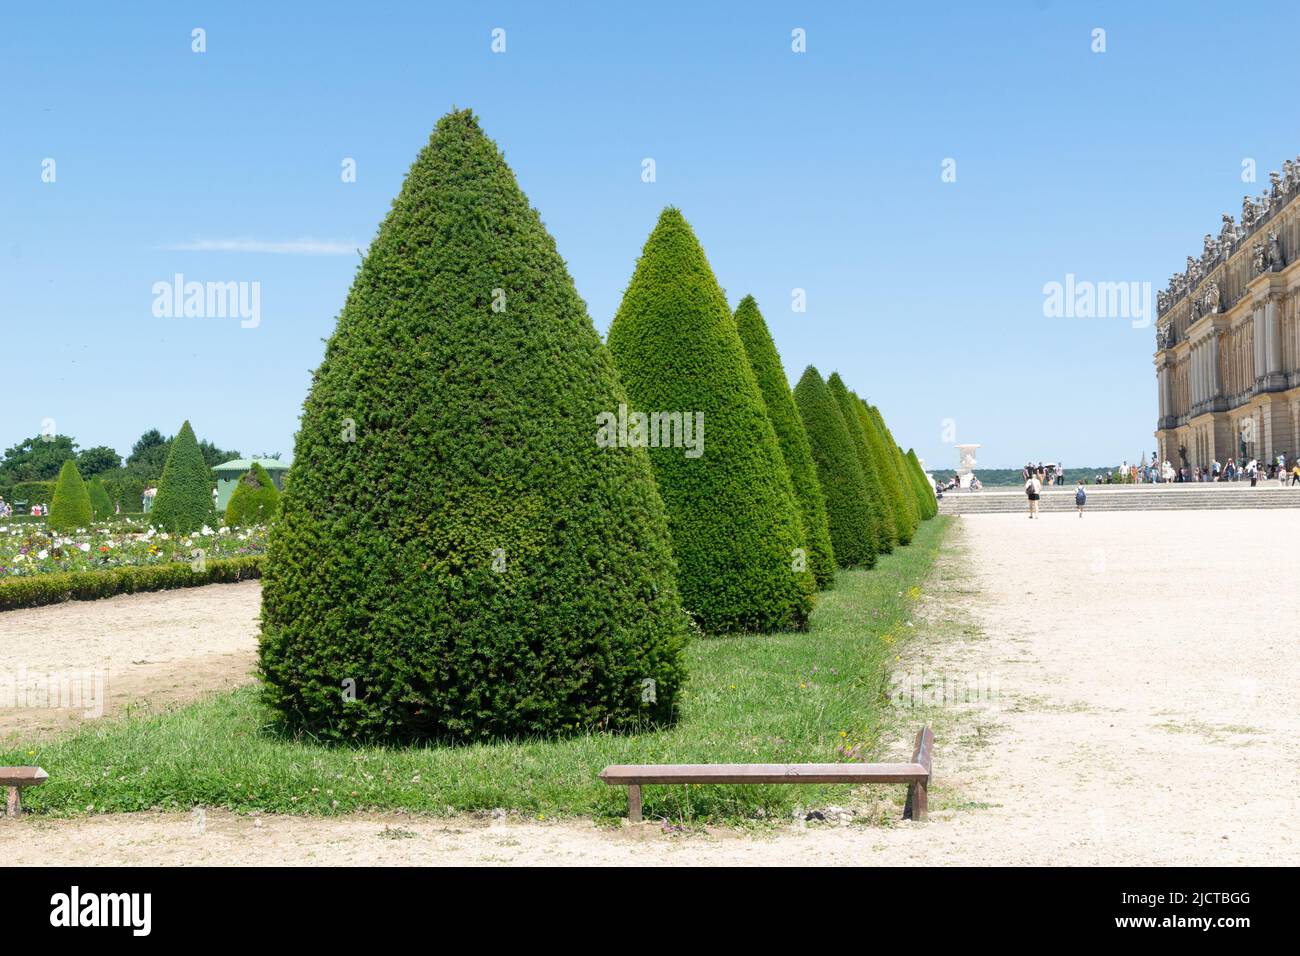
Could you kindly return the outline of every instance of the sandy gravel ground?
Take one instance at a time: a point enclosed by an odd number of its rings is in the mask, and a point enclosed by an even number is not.
[[[1300,511],[1060,514],[1033,521],[1016,514],[958,518],[950,555],[937,576],[918,634],[898,665],[908,673],[920,668],[927,686],[996,686],[996,700],[899,713],[900,729],[930,719],[937,733],[931,820],[926,824],[782,826],[766,833],[666,833],[659,823],[601,829],[586,821],[550,823],[509,819],[360,815],[332,819],[240,817],[221,812],[100,816],[71,822],[30,818],[0,825],[0,852],[15,863],[516,864],[1226,864],[1300,864],[1300,710],[1293,701],[1300,677],[1294,634],[1300,610],[1296,570],[1282,549],[1300,533]]]
[[[260,582],[250,581],[74,602],[0,613],[0,698],[17,695],[13,684],[33,682],[42,702],[48,702],[46,686],[55,685],[60,698],[78,690],[80,706],[56,708],[14,706],[14,700],[0,699],[0,743],[17,738],[25,740],[67,728],[102,711],[103,716],[117,716],[129,702],[133,708],[157,708],[249,682],[255,666],[257,623],[260,607]]]

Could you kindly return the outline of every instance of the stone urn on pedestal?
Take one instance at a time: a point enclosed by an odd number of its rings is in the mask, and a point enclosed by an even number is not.
[[[957,444],[959,463],[957,471],[958,486],[965,490],[970,490],[971,482],[974,477],[973,469],[976,464],[975,452],[981,445],[975,443]]]

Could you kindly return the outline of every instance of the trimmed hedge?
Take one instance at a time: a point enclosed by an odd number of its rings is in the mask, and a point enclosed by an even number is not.
[[[278,507],[280,494],[269,474],[259,463],[254,462],[250,471],[240,478],[228,502],[225,514],[226,525],[237,527],[267,523],[273,518]]]
[[[808,366],[794,390],[795,403],[803,420],[826,503],[829,530],[837,563],[842,569],[858,566],[873,567],[876,555],[871,516],[864,477],[844,419],[834,398],[815,367]]]
[[[608,335],[608,345],[629,394],[629,414],[680,413],[683,420],[703,419],[707,437],[696,456],[680,444],[651,440],[650,458],[666,509],[683,604],[707,632],[764,631],[806,627],[817,582],[806,569],[797,572],[796,549],[806,546],[800,510],[780,447],[730,309],[695,234],[678,209],[665,208],[645,245]]]
[[[25,500],[29,506],[33,504],[49,504],[52,500],[55,488],[55,481],[29,481],[16,483],[5,497],[11,503]]]
[[[909,449],[906,456],[913,474],[923,518],[927,520],[936,516],[938,512],[938,505],[934,490],[927,479],[914,450]]]
[[[877,554],[889,553],[898,539],[897,531],[894,525],[893,511],[886,497],[880,473],[880,466],[871,454],[861,420],[857,413],[855,400],[850,394],[839,375],[836,371],[827,379],[827,386],[845,421],[853,449],[859,460],[864,480],[872,523],[873,546]]]
[[[94,518],[99,519],[108,518],[114,514],[114,505],[100,478],[95,476],[87,484],[87,490]]]
[[[149,516],[151,524],[173,533],[189,534],[205,526],[215,524],[211,475],[189,421],[185,421],[173,441],[164,466],[153,507]]]
[[[208,561],[202,571],[196,571],[188,564],[180,562],[149,566],[124,566],[101,570],[43,573],[0,579],[0,611],[40,606],[74,600],[92,600],[116,595],[233,582],[260,577],[264,556],[257,555]]]
[[[836,568],[824,499],[804,424],[795,405],[791,390],[772,337],[753,297],[745,296],[735,310],[735,320],[751,366],[757,380],[799,503],[808,551],[808,565],[821,591],[833,587]]]
[[[63,462],[53,495],[47,525],[51,530],[69,532],[90,526],[93,521],[93,508],[87,488],[73,460],[69,459]]]
[[[689,626],[678,597],[663,507],[645,450],[599,447],[597,418],[628,400],[552,238],[471,111],[444,115],[413,166],[358,271],[305,402],[292,468],[271,533],[264,579],[260,663],[268,700],[290,726],[329,740],[460,741],[627,730],[673,720]]]
[[[864,400],[863,404],[882,438],[885,449],[894,465],[893,473],[902,496],[911,530],[913,534],[922,519],[920,502],[915,493],[909,465],[878,408],[868,405]]]
[[[850,393],[854,411],[858,418],[873,460],[876,464],[886,503],[891,512],[897,544],[904,545],[910,543],[919,519],[914,508],[909,506],[915,499],[910,488],[904,489],[898,461],[891,452],[892,439],[887,438],[882,421],[877,419],[865,402],[854,393]]]

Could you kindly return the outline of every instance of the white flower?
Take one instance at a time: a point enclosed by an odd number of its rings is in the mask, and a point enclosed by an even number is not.
[[[45,560],[48,556],[48,551],[43,549],[37,553],[37,558],[40,560]]]
[[[90,549],[90,543],[82,543],[77,547],[83,552],[88,552]]]
[[[22,562],[26,560],[26,555],[22,554],[18,554],[14,556],[14,562],[17,563]]]

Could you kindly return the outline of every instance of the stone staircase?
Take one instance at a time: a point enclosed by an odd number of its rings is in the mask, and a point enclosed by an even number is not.
[[[1281,488],[1276,481],[1261,480],[1256,488],[1250,488],[1249,481],[1142,485],[1085,486],[1087,497],[1086,511],[1126,511],[1300,508],[1300,486]],[[1021,488],[999,488],[973,492],[949,491],[939,503],[940,514],[1027,513],[1027,499]],[[1045,488],[1040,503],[1040,512],[1065,512],[1074,510],[1074,486]]]

